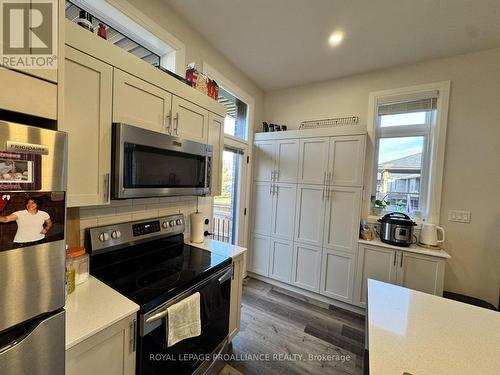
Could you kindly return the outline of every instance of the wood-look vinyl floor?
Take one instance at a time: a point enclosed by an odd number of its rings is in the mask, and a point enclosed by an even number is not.
[[[364,317],[356,314],[321,303],[312,303],[303,297],[254,279],[247,279],[243,287],[241,329],[237,336],[233,339],[231,352],[233,357],[229,364],[232,369],[247,375],[283,375],[326,374],[330,375],[341,374],[362,374],[364,342]],[[248,355],[252,355],[252,359],[247,359]],[[254,358],[259,355],[260,361]],[[312,359],[310,355],[317,356]],[[282,355],[281,359],[276,355]]]

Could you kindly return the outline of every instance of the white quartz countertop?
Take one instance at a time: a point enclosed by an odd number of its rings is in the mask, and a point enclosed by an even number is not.
[[[413,244],[408,247],[397,246],[389,244],[383,242],[378,238],[371,240],[367,240],[359,239],[358,242],[364,244],[383,247],[398,250],[420,254],[425,255],[443,258],[449,259],[451,257],[447,252],[442,249],[430,249],[419,246],[417,244]]]
[[[131,315],[139,310],[139,306],[119,293],[97,279],[91,276],[87,282],[77,285],[75,291],[68,295],[65,306],[66,314],[66,350],[119,321]]]
[[[449,375],[498,374],[500,370],[500,313],[495,311],[482,308],[370,279],[368,283],[368,334],[370,375],[401,375],[407,373],[413,375]]]
[[[192,246],[204,249],[219,255],[225,256],[229,257],[234,258],[248,250],[246,248],[219,241],[207,238],[206,238],[203,243],[195,243],[188,240],[186,243]]]

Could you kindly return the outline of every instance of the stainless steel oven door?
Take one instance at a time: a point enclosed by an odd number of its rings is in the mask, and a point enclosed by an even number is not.
[[[138,375],[151,375],[171,373],[176,375],[189,374],[200,374],[211,373],[212,369],[218,369],[216,358],[218,354],[226,353],[227,349],[229,329],[229,317],[232,268],[227,267],[154,310],[142,315],[139,322],[139,336],[137,352]],[[200,292],[201,316],[202,327],[200,336],[184,340],[168,348],[166,344],[168,314],[166,308],[197,292]]]
[[[112,199],[182,195],[206,195],[210,193],[212,153],[212,146],[187,140],[121,123],[114,123],[113,131]]]

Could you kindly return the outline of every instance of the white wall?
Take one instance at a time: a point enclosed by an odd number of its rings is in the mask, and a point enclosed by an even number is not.
[[[293,129],[297,128],[301,121],[349,115],[359,115],[361,123],[367,123],[368,97],[369,92],[432,82],[451,80],[451,88],[441,208],[441,224],[445,227],[447,236],[446,249],[452,256],[446,266],[445,290],[470,295],[498,305],[500,290],[500,49],[486,51],[377,71],[345,78],[274,91],[265,94],[264,121],[287,125]],[[447,220],[449,209],[464,209],[472,211],[472,220],[470,224],[454,223]]]

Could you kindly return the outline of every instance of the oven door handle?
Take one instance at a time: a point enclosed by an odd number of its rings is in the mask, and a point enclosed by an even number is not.
[[[231,267],[228,271],[227,271],[218,279],[219,283],[220,284],[221,284],[228,280],[232,278],[233,270]]]
[[[164,318],[168,316],[168,310],[166,309],[153,315],[146,319],[145,323],[150,323],[157,320]]]

